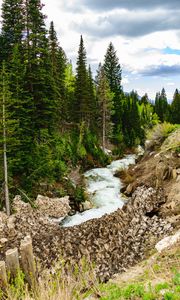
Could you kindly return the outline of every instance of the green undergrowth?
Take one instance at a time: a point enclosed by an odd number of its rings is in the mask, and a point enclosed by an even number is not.
[[[170,283],[165,281],[166,282],[159,283],[154,286],[152,286],[150,281],[147,285],[146,285],[139,283],[130,284],[123,288],[117,285],[112,283],[101,286],[100,290],[103,295],[99,298],[102,300],[121,300],[119,299],[125,300],[123,299],[135,300],[139,299],[146,300],[162,300],[160,299],[167,300],[179,300],[180,298],[180,273],[175,273]]]
[[[54,196],[63,195],[67,192],[69,192],[68,188],[69,184],[66,179],[71,171],[73,169],[80,165],[81,169],[80,172],[82,173],[86,170],[97,166],[101,167],[109,163],[110,159],[102,150],[98,141],[98,137],[87,129],[82,124],[80,128],[76,128],[70,132],[61,133],[56,133],[53,137],[48,135],[44,130],[42,134],[43,137],[41,142],[34,145],[28,156],[23,160],[18,160],[14,158],[14,154],[8,153],[9,188],[11,199],[13,199],[15,195],[20,194],[25,202],[36,198],[37,194],[41,194],[45,195],[49,192]],[[79,202],[84,200],[82,191],[83,187],[79,186],[73,193],[73,198]],[[0,168],[0,185],[3,186],[3,173]],[[0,186],[0,195],[4,192]],[[0,198],[0,207],[3,205]]]

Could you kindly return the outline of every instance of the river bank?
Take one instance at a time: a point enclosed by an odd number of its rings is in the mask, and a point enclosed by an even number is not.
[[[41,264],[43,268],[51,268],[55,262],[61,257],[72,265],[79,262],[82,258],[95,262],[96,268],[96,273],[101,280],[107,280],[114,274],[118,272],[122,272],[127,268],[135,264],[147,256],[149,252],[160,239],[177,229],[179,216],[178,211],[167,202],[167,198],[164,190],[159,186],[150,186],[146,185],[146,181],[138,183],[128,202],[123,208],[97,219],[90,220],[80,225],[67,228],[60,228],[58,224],[54,224],[47,218],[43,216],[26,204],[22,208],[19,212],[4,220],[1,218],[0,234],[1,240],[6,239],[1,244],[0,259],[4,258],[5,251],[13,246],[19,247],[19,243],[21,238],[28,234],[32,235],[35,256]],[[179,154],[175,151],[170,150],[163,152],[170,167],[171,163],[175,164],[173,170],[177,170],[174,178],[175,171],[171,172],[165,179],[159,177],[159,172],[152,173],[152,181],[155,182],[160,179],[164,180],[164,185],[172,188],[176,185],[179,186]],[[143,178],[144,170],[147,172],[149,167],[149,178],[151,178],[151,168],[152,162],[156,162],[156,158],[160,156],[159,151],[149,152],[138,162],[137,168],[143,166],[138,172]],[[162,210],[166,207],[168,214],[162,214]],[[156,166],[159,171],[160,161]],[[148,157],[147,169],[145,167],[147,160]],[[176,196],[179,195],[176,188]],[[171,214],[170,218],[167,216]]]

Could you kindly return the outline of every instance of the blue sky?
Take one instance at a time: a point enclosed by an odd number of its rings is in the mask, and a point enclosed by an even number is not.
[[[61,44],[67,54],[68,58],[72,60],[75,65],[79,43],[81,33],[83,36],[87,53],[87,59],[95,73],[95,71],[99,62],[103,62],[105,52],[110,41],[112,41],[116,49],[123,72],[123,85],[124,91],[137,90],[140,96],[147,92],[151,99],[155,99],[155,93],[164,87],[167,93],[168,99],[172,98],[175,88],[180,88],[180,0],[152,0],[148,1],[140,0],[44,0],[44,12],[48,17],[46,21],[48,25],[51,20],[54,21],[56,30]],[[1,5],[3,0],[0,0]]]

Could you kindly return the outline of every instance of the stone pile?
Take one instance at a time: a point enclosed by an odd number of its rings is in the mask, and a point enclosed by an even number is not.
[[[156,243],[166,235],[172,232],[172,227],[166,220],[159,217],[158,212],[160,207],[165,201],[161,190],[157,190],[143,186],[137,189],[130,200],[124,207],[109,215],[106,215],[99,219],[94,219],[86,222],[78,226],[67,228],[60,228],[58,225],[50,224],[48,219],[42,217],[41,213],[36,220],[37,224],[34,225],[33,212],[22,221],[16,214],[13,224],[14,233],[11,235],[6,223],[5,237],[8,241],[2,246],[1,257],[2,259],[4,252],[7,248],[7,244],[12,246],[13,241],[18,247],[19,235],[30,233],[33,239],[34,253],[40,260],[44,267],[51,267],[59,255],[68,263],[72,264],[78,262],[84,257],[89,261],[95,262],[96,268],[96,272],[102,280],[107,280],[112,274],[123,271],[128,267],[133,265],[146,255],[148,250],[152,248]]]
[[[51,199],[51,198],[40,195],[39,194],[36,200],[36,205],[38,206],[38,210],[46,216],[48,216],[54,218],[60,218],[66,216],[70,212],[71,208],[69,205],[69,196],[68,196],[61,198],[55,198]]]
[[[30,234],[33,238],[49,230],[53,230],[58,227],[53,221],[51,221],[50,217],[54,217],[58,218],[67,216],[70,210],[69,202],[69,198],[67,197],[56,199],[50,198],[42,196],[38,196],[38,197],[34,204],[36,208],[32,208],[30,204],[22,202],[20,196],[16,196],[14,200],[12,210],[15,212],[9,217],[4,213],[0,211],[0,250],[2,254],[4,248],[12,248],[18,245],[20,241],[25,236]]]

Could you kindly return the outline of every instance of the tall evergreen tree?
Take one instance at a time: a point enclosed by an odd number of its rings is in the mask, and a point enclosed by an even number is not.
[[[172,103],[171,104],[171,118],[173,123],[176,124],[180,124],[180,94],[178,90],[179,89],[176,89],[174,94]]]
[[[54,28],[54,23],[52,22],[50,23],[49,36],[49,43],[50,57],[52,65],[53,71],[53,75],[55,82],[56,86],[56,90],[58,102],[59,114],[60,118],[58,119],[67,119],[67,114],[68,114],[67,110],[67,106],[65,96],[65,71],[67,62],[66,61],[66,57],[65,53],[62,48],[59,45],[56,32]]]
[[[0,170],[0,181],[4,183],[4,192],[6,203],[7,213],[10,214],[10,209],[8,197],[9,192],[8,191],[8,180],[12,177],[13,173],[13,167],[17,160],[16,154],[18,150],[19,140],[17,136],[17,132],[19,129],[19,124],[18,120],[14,117],[12,109],[11,109],[13,101],[12,95],[9,89],[9,77],[7,72],[5,63],[3,62],[2,70],[0,76],[0,134],[0,162],[3,166],[4,174],[1,174]]]
[[[105,74],[108,80],[111,92],[113,92],[114,96],[113,100],[114,102],[114,115],[112,116],[112,120],[114,124],[114,135],[116,136],[121,131],[122,119],[121,121],[122,113],[122,85],[121,87],[122,72],[116,52],[112,42],[111,42],[108,47],[105,56],[104,66]]]
[[[149,101],[148,95],[146,92],[141,98],[139,102],[142,104],[142,103],[146,105],[147,103],[148,105]]]
[[[113,100],[113,95],[111,91],[110,90],[109,84],[105,74],[104,68],[100,66],[100,69],[98,70],[97,83],[97,89],[98,109],[98,113],[99,117],[98,117],[100,133],[103,149],[105,149],[107,140],[111,135],[112,133],[112,126],[111,117],[113,113],[113,103],[112,98]]]
[[[155,111],[159,118],[161,122],[167,121],[168,117],[169,117],[168,110],[168,105],[166,93],[164,88],[163,87],[161,93],[157,93],[156,95],[155,104]]]
[[[33,151],[33,130],[31,121],[33,112],[31,98],[24,89],[25,69],[22,56],[18,44],[14,48],[13,52],[11,65],[9,73],[9,85],[12,97],[12,101],[9,105],[9,109],[11,110],[11,116],[17,121],[19,126],[16,130],[16,138],[19,142],[16,152],[12,153],[12,156],[14,156],[14,162],[12,166],[12,173],[17,177],[21,175],[26,173],[26,171],[29,167],[29,160],[31,160],[31,156]]]
[[[3,163],[3,182],[4,198],[6,207],[6,211],[9,216],[10,214],[10,208],[9,191],[8,180],[9,182],[8,173],[7,152],[7,131],[9,126],[8,125],[7,107],[7,103],[9,100],[9,94],[7,76],[5,69],[5,64],[3,64],[1,75],[0,88],[0,101],[1,113],[2,111],[0,118],[1,122],[0,124],[0,128],[2,139],[0,139],[0,145],[2,145],[0,149],[0,152],[2,155],[1,159],[0,159]]]
[[[49,31],[49,45],[50,55],[52,63],[53,71],[54,75],[56,75],[57,71],[57,56],[58,48],[59,48],[57,36],[56,32],[54,28],[54,24],[53,21],[51,21]]]
[[[95,92],[95,87],[92,75],[92,73],[90,65],[89,66],[87,78],[88,82],[88,98],[89,108],[91,116],[90,121],[90,129],[95,132],[96,130],[96,125],[97,109],[97,104]]]
[[[65,95],[67,110],[67,121],[70,122],[75,119],[74,112],[75,94],[75,83],[76,79],[74,74],[73,73],[73,69],[72,64],[71,62],[67,64],[65,71]]]
[[[32,108],[33,112],[32,117],[32,124],[34,133],[40,143],[41,137],[41,131],[45,129],[51,132],[56,125],[57,117],[57,109],[56,88],[55,81],[53,77],[52,65],[50,60],[48,42],[47,36],[47,32],[44,21],[45,17],[42,12],[42,5],[40,0],[26,0],[26,30],[25,53],[26,70],[25,79],[25,89],[31,99],[32,103]]]
[[[78,122],[85,122],[88,127],[90,126],[90,117],[91,113],[89,100],[88,89],[88,75],[86,67],[86,52],[82,36],[81,36],[80,40],[80,44],[79,46],[77,64],[76,73],[75,94],[74,113],[75,111],[74,120]]]
[[[4,0],[2,6],[2,27],[1,36],[0,43],[1,41],[0,48],[1,48],[0,63],[4,60],[9,63],[10,60],[12,56],[13,51],[13,47],[17,44],[20,44],[22,40],[25,23],[24,22],[24,13],[23,0]]]
[[[131,147],[139,143],[144,141],[144,131],[141,126],[140,115],[139,116],[138,105],[138,100],[136,96],[136,93],[133,92],[128,95],[125,96],[123,103],[122,123],[122,128],[124,140],[126,146]]]

